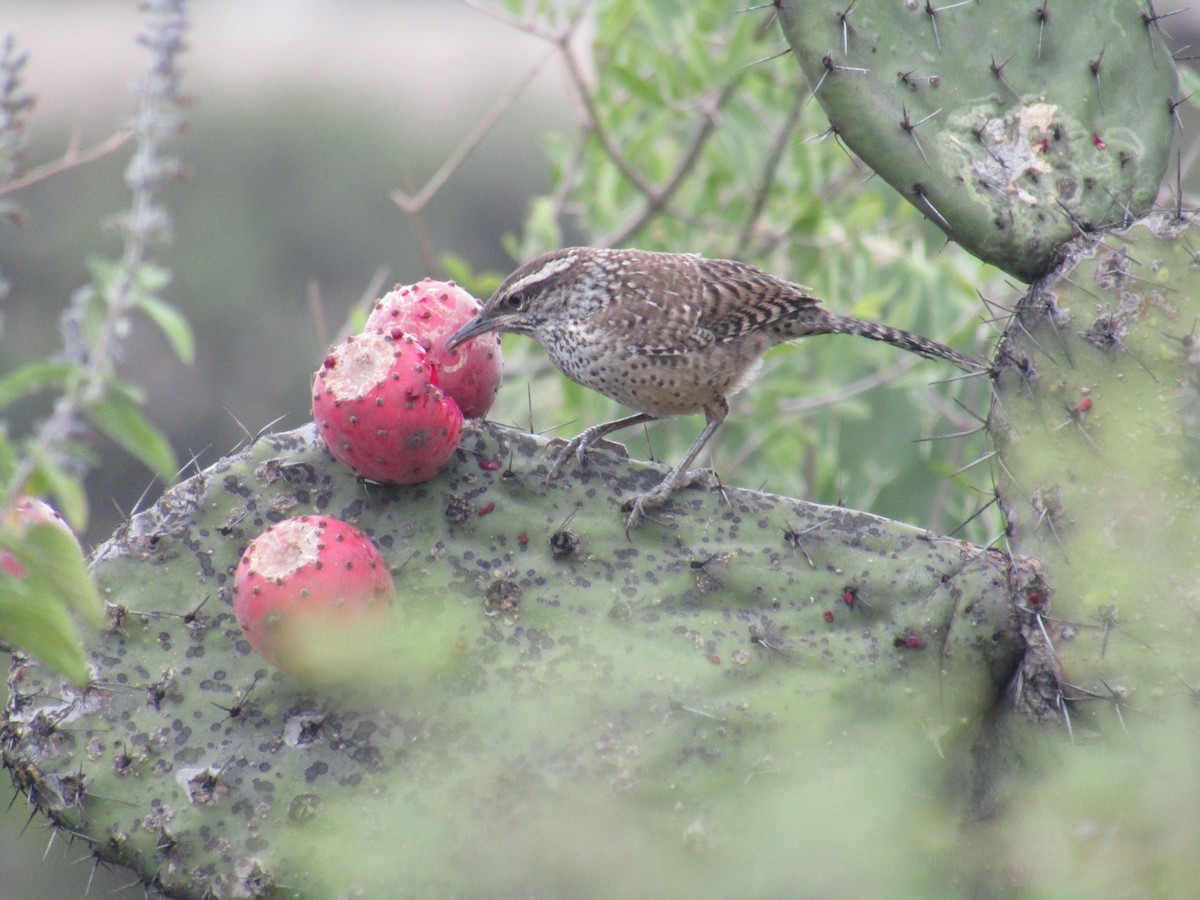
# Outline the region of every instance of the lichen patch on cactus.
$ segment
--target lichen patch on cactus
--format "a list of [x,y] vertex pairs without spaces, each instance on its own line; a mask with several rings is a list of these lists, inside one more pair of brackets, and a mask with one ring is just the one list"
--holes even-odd
[[[1051,104],[1036,103],[1007,112],[1001,117],[991,118],[978,114],[968,117],[968,127],[959,131],[969,131],[971,136],[950,134],[946,137],[954,147],[963,151],[970,179],[964,183],[995,191],[997,187],[1006,186],[1017,193],[1018,202],[1034,204],[1039,201],[1022,185],[1052,173],[1049,157],[1057,107]],[[997,204],[1006,205],[1010,198],[1002,195]],[[952,118],[951,127],[957,124]]]
[[1171,111],[1178,91],[1177,73],[1161,36],[1139,4],[1128,0],[1092,0],[1041,4],[1050,14],[1039,17],[1010,3],[959,3],[937,8],[929,3],[857,0],[836,13],[828,5],[800,0],[777,0],[780,22],[808,82],[797,89],[816,96],[841,140],[951,238],[978,257],[1030,282],[1055,263],[1057,248],[1081,230],[1117,225],[1150,209],[1167,166],[1174,130]]

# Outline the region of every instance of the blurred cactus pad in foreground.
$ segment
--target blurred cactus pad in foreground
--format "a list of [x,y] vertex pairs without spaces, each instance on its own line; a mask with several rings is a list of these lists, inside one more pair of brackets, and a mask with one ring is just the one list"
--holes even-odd
[[[32,799],[68,831],[94,835],[100,855],[131,864],[169,892],[266,895],[319,884],[318,896],[359,884],[370,894],[400,882],[414,895],[558,893],[579,882],[666,896],[745,884],[744,860],[754,859],[763,891],[790,891],[796,884],[789,848],[800,834],[832,843],[831,878],[863,828],[828,836],[831,777],[850,793],[838,801],[892,809],[866,828],[890,830],[912,813],[939,823],[937,843],[952,844],[964,808],[949,783],[970,773],[969,753],[1022,660],[1024,618],[1009,598],[1040,583],[1034,565],[860,513],[736,490],[684,492],[673,525],[625,541],[613,489],[641,487],[659,470],[597,453],[585,473],[547,490],[542,443],[522,433],[484,426],[469,431],[450,468],[423,486],[367,486],[329,459],[311,428],[269,438],[179,485],[97,552],[96,575],[110,606],[110,623],[94,657],[99,679],[83,692],[66,692],[29,665],[14,668],[5,757]],[[249,538],[300,509],[318,509],[356,523],[376,540],[397,577],[397,614],[375,676],[341,688],[314,690],[271,670],[248,649],[229,608],[230,573]],[[935,884],[947,871],[920,873],[925,864],[902,875]]]

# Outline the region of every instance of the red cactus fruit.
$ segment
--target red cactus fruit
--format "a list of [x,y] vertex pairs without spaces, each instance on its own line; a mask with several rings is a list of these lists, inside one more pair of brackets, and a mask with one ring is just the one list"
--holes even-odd
[[312,411],[323,440],[333,456],[363,477],[382,482],[410,484],[429,480],[445,465],[457,446],[464,420],[457,404],[439,389],[438,373],[415,338],[405,334],[394,340],[376,332],[350,337],[332,349],[315,376]]
[[252,649],[283,672],[314,680],[336,680],[359,673],[377,660],[366,646],[379,647],[393,609],[395,592],[390,569],[370,539],[356,528],[335,518],[315,515],[291,518],[269,527],[248,545],[235,571],[232,598],[233,612]]
[[465,418],[483,417],[491,407],[502,378],[502,358],[499,336],[495,333],[480,336],[452,351],[445,351],[444,345],[447,338],[478,313],[481,307],[476,299],[454,283],[427,279],[408,286],[399,286],[379,300],[367,320],[366,331],[381,333],[395,337],[404,333],[412,334],[429,354],[439,372],[441,389],[456,400]]

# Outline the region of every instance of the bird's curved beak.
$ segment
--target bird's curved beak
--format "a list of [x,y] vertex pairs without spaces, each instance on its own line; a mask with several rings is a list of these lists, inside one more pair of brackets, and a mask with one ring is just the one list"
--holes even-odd
[[475,337],[493,331],[496,323],[482,315],[477,315],[454,333],[444,344],[446,350],[452,350]]

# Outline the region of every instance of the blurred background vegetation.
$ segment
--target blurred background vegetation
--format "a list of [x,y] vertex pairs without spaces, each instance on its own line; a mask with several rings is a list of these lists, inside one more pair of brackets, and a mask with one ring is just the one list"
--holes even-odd
[[[259,428],[293,428],[306,421],[310,378],[325,347],[356,303],[385,283],[425,276],[408,216],[389,198],[408,172],[417,183],[429,177],[543,48],[539,42],[461,4],[444,1],[196,3],[183,59],[187,130],[173,146],[188,174],[161,197],[173,214],[173,241],[152,254],[174,274],[164,294],[186,314],[196,331],[197,362],[189,368],[178,361],[157,330],[138,321],[122,369],[148,392],[148,417],[168,434],[180,459],[209,465]],[[134,42],[140,26],[136,2],[13,0],[0,9],[0,33],[10,30],[29,57],[24,85],[37,99],[28,119],[27,170],[60,159],[73,139],[84,149],[100,143],[130,121],[136,107],[129,88],[145,64],[145,51]],[[102,223],[128,204],[128,144],[108,156],[40,181],[11,198],[23,209],[21,222],[0,224],[0,271],[12,287],[1,308],[0,373],[57,351],[59,317],[70,295],[88,280],[87,256],[116,253],[120,238]],[[434,242],[482,269],[510,269],[502,236],[519,231],[530,196],[547,189],[549,168],[540,151],[540,135],[571,122],[568,88],[549,71],[523,94],[459,171],[426,218]],[[59,837],[42,860],[52,833],[40,817],[26,825],[29,810],[21,797],[0,817],[0,893],[7,898],[83,896],[94,866],[87,848]],[[143,466],[112,445],[97,439],[101,463],[88,479],[92,524],[83,539],[87,548],[104,540],[146,492],[150,503],[162,489]],[[14,408],[8,426],[18,435],[48,408],[44,396]],[[96,871],[91,896],[103,896],[132,880],[128,872]],[[127,896],[145,896],[139,884]]]
[[[991,333],[977,293],[1004,304],[1015,296],[993,272],[962,254],[839,148],[789,56],[763,61],[786,46],[762,11],[737,15],[729,2],[643,4],[610,0],[577,22],[561,4],[496,0],[473,5],[437,0],[211,1],[193,6],[188,50],[183,59],[187,130],[174,147],[188,173],[161,197],[173,214],[173,242],[154,255],[174,276],[162,294],[185,313],[196,331],[197,362],[185,367],[153,328],[139,322],[121,368],[148,392],[148,417],[167,433],[180,458],[206,467],[262,428],[287,429],[307,422],[311,372],[345,321],[395,282],[452,273],[483,294],[517,261],[555,245],[602,242],[738,256],[813,287],[833,309],[927,333],[970,351],[987,352]],[[913,443],[937,435],[972,430],[987,401],[983,384],[928,385],[954,373],[851,338],[823,338],[771,354],[761,383],[737,400],[711,460],[726,482],[861,508],[943,531],[953,530],[991,498],[987,465],[957,471],[987,452],[979,434],[953,441]],[[143,64],[135,3],[8,0],[0,12],[0,33],[11,30],[30,57],[24,80],[38,102],[28,119],[28,169],[57,160],[74,140],[86,148],[103,142],[129,120],[135,105],[127,88]],[[3,304],[0,373],[56,351],[58,316],[70,295],[88,280],[87,257],[115,252],[119,239],[101,223],[128,202],[125,147],[45,179],[19,192],[20,221],[0,225],[0,271],[12,287]],[[532,342],[506,338],[506,380],[493,419],[567,436],[618,411],[557,375]],[[51,831],[18,800],[0,820],[0,870],[5,898],[81,895],[94,873],[88,849],[58,840],[41,859]],[[143,466],[98,438],[101,465],[88,478],[92,515],[84,546],[93,546],[162,489]],[[494,125],[415,220],[391,198],[397,189],[415,195],[480,123],[503,108]],[[699,423],[687,419],[626,436],[632,453],[672,461],[693,439]],[[8,428],[18,434],[46,413],[45,397],[12,409]],[[997,537],[998,519],[985,513],[962,533],[982,543]],[[97,897],[130,883],[129,873],[96,871]],[[1188,22],[1170,22],[1176,45],[1187,45]],[[516,28],[506,15],[538,27]]]

